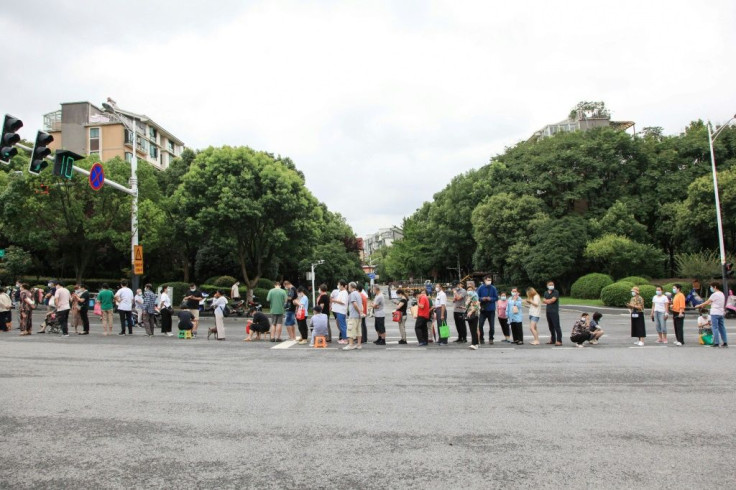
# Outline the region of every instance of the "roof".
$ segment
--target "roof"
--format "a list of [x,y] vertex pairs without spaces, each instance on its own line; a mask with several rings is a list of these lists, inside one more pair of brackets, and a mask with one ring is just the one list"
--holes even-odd
[[144,122],[157,128],[161,132],[165,133],[171,138],[168,138],[172,140],[179,145],[184,146],[184,142],[179,139],[170,132],[157,123],[145,114],[139,114],[128,111],[115,107],[115,110],[119,113],[134,119],[138,119]]

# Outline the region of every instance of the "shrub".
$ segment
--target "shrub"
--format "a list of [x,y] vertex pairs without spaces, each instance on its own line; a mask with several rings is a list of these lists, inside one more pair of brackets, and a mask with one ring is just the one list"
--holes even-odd
[[231,276],[224,275],[215,279],[211,284],[220,287],[225,287],[230,288],[238,280]]
[[168,286],[169,288],[168,294],[171,299],[173,307],[178,308],[182,301],[182,299],[185,295],[189,288],[189,284],[185,282],[170,282],[161,284],[161,286]]
[[652,308],[652,300],[656,293],[656,286],[650,285],[639,285],[640,294],[644,300],[645,306],[647,308]]
[[[678,282],[681,286],[681,291],[686,297],[692,289],[692,284],[689,282],[683,282]],[[671,292],[673,287],[677,283],[671,282],[673,283],[668,283],[662,286],[664,292]]]
[[602,288],[600,298],[605,306],[625,307],[632,297],[630,291],[633,286],[629,283],[622,282],[618,282]]
[[221,287],[211,284],[203,284],[197,287],[199,290],[211,296],[219,289],[223,294],[229,294],[229,288]]
[[614,282],[610,275],[596,273],[592,273],[583,276],[574,282],[571,288],[571,297],[582,299],[596,299],[600,298],[601,290]]
[[635,286],[646,285],[650,284],[650,280],[649,280],[644,277],[638,276],[630,276],[623,278],[616,282],[626,282],[633,283]]
[[[273,288],[275,281],[271,279],[265,278],[260,278],[257,282],[256,288],[264,289],[269,290]],[[265,297],[264,295],[264,299],[265,301]]]
[[209,284],[211,285],[215,283],[215,281],[221,276],[211,276],[213,277],[209,277],[202,282],[202,284]]
[[637,285],[636,284],[626,281],[618,281],[614,284],[623,284],[628,286],[629,288],[630,289]]
[[267,296],[270,289],[260,288],[255,288],[253,292],[255,298],[256,296],[257,300],[263,304],[264,308],[268,308],[268,305],[266,301]]

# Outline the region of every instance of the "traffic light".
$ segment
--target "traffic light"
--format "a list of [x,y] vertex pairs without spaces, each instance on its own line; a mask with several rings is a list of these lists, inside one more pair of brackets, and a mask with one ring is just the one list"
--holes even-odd
[[17,149],[13,146],[18,143],[21,137],[16,133],[23,125],[21,120],[7,114],[5,114],[0,145],[0,161],[6,164],[10,164],[10,159],[17,154]]
[[53,140],[53,136],[42,131],[38,131],[31,156],[29,168],[29,173],[38,174],[49,164],[44,160],[52,151],[47,147]]
[[55,155],[53,171],[53,175],[68,179],[72,179],[74,162],[83,159],[84,157],[70,151],[64,150],[58,150]]

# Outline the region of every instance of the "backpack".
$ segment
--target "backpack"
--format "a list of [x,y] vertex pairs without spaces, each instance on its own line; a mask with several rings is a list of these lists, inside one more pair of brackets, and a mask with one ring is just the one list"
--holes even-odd
[[221,309],[222,311],[223,317],[229,317],[231,313],[231,311],[228,305],[224,305]]

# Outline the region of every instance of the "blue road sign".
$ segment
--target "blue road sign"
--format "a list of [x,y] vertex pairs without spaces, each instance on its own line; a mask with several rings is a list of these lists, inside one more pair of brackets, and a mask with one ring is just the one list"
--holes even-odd
[[95,163],[92,167],[90,171],[89,178],[89,182],[90,186],[93,190],[98,191],[103,187],[104,183],[104,172],[103,168],[100,163]]

